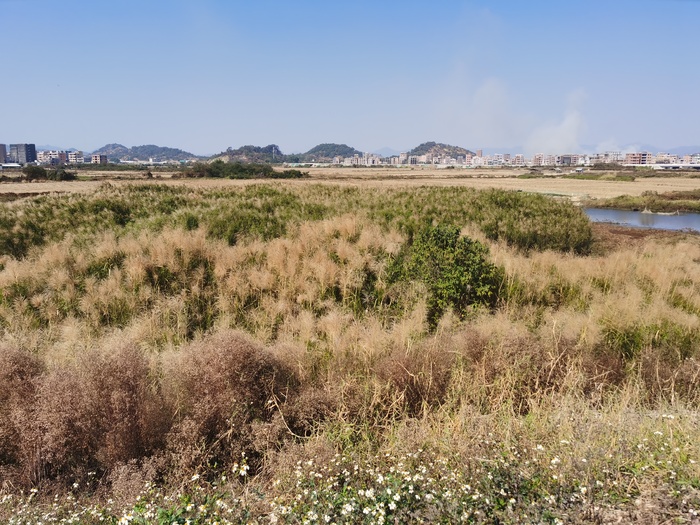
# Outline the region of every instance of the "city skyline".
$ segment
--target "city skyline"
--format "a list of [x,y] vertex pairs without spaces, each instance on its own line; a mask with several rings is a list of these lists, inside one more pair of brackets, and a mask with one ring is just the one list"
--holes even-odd
[[532,155],[537,152],[625,150],[651,144],[659,151],[700,144],[700,132],[694,124],[700,117],[695,91],[700,73],[692,64],[692,52],[700,42],[695,26],[700,14],[700,2],[649,0],[570,2],[444,1],[437,6],[419,1],[374,3],[364,1],[332,4],[308,1],[289,4],[273,0],[262,3],[203,1],[92,3],[81,0],[62,1],[63,13],[86,13],[86,21],[70,16],[71,24],[57,27],[54,5],[46,0],[0,0],[0,12],[5,22],[0,38],[3,49],[21,49],[23,60],[8,61],[1,91],[0,140],[42,144],[93,151],[106,143],[163,144],[205,156],[246,144],[278,144],[284,152],[301,152],[320,142],[348,143],[364,151],[401,150],[428,140]]
[[[693,154],[680,154],[664,152],[653,153],[646,150],[631,152],[614,151],[598,152],[592,154],[571,152],[554,154],[541,152],[528,157],[521,153],[486,153],[480,148],[475,152],[454,146],[431,142],[422,144],[408,152],[402,152],[397,155],[385,155],[367,152],[356,153],[350,156],[332,155],[332,161],[311,159],[311,150],[305,154],[306,160],[279,159],[286,164],[302,165],[307,164],[354,166],[373,166],[430,165],[462,167],[562,167],[586,167],[604,164],[650,167],[658,169],[679,169],[685,167],[696,169],[700,168],[700,148]],[[153,156],[163,156],[162,148],[149,149],[149,157],[134,158],[129,149],[122,149],[129,155],[120,157],[113,152],[109,156],[99,150],[86,155],[80,150],[59,150],[37,149],[35,144],[10,144],[8,150],[7,145],[0,143],[0,167],[15,167],[31,164],[55,166],[62,165],[77,165],[85,163],[107,164],[112,156],[114,162],[128,164],[179,164],[200,161],[201,158],[181,158],[187,152],[175,150],[179,158],[154,159]],[[242,154],[230,149],[225,152],[229,162],[242,162],[229,157]],[[348,145],[322,144],[313,149],[331,146],[338,146],[353,151]],[[253,147],[253,151],[266,149],[279,150],[271,144],[262,149]]]

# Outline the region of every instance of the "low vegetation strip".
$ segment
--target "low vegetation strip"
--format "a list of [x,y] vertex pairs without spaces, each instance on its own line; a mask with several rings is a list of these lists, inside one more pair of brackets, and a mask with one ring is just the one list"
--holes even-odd
[[243,163],[239,162],[227,163],[220,160],[216,160],[210,163],[198,163],[184,172],[181,176],[186,177],[202,178],[206,177],[217,178],[240,179],[280,179],[301,178],[309,175],[296,169],[289,169],[278,171],[269,164],[255,163]]
[[693,236],[655,238],[598,249],[585,216],[574,206],[525,193],[447,188],[373,189],[274,183],[227,190],[197,190],[148,184],[116,188],[105,184],[95,195],[45,196],[2,204],[0,304],[0,521],[12,523],[152,523],[447,522],[488,523],[664,520],[693,521],[700,506],[700,427],[697,417],[700,387],[700,242]]
[[678,191],[672,192],[660,193],[653,191],[644,192],[639,196],[622,196],[609,199],[597,200],[586,203],[599,208],[608,208],[639,211],[644,210],[663,213],[684,212],[700,213],[700,189],[698,190]]
[[145,229],[158,230],[166,226],[184,226],[187,230],[203,226],[211,237],[224,239],[233,245],[240,236],[258,237],[264,240],[283,235],[291,224],[350,213],[361,213],[385,228],[395,228],[410,236],[426,224],[437,223],[461,227],[475,223],[491,240],[502,240],[521,249],[572,251],[583,254],[590,252],[592,235],[590,225],[584,213],[576,207],[541,196],[500,190],[479,191],[467,188],[420,188],[413,190],[378,190],[312,186],[304,188],[287,188],[280,186],[260,185],[232,190],[195,190],[157,185],[136,185],[117,188],[106,182],[100,190],[90,195],[46,196],[0,207],[0,254],[23,258],[32,247],[63,238],[67,234],[89,236],[99,232],[111,231],[120,234]]

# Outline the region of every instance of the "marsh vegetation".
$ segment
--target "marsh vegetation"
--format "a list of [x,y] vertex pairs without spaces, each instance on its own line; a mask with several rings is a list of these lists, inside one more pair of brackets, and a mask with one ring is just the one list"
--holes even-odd
[[324,185],[290,185],[279,183],[222,189],[153,185],[103,186],[93,194],[43,196],[0,205],[0,519],[12,523],[219,523],[592,522],[674,519],[691,522],[700,508],[700,396],[700,239],[690,235],[640,237],[615,244],[592,228],[581,209],[545,197],[516,192],[459,188],[359,188]]

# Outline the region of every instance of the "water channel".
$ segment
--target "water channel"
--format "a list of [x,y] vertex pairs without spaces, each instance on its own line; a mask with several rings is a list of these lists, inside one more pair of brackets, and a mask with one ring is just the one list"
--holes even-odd
[[700,214],[696,213],[665,214],[611,209],[589,208],[585,208],[584,210],[592,222],[608,222],[633,227],[672,230],[684,230],[700,232]]

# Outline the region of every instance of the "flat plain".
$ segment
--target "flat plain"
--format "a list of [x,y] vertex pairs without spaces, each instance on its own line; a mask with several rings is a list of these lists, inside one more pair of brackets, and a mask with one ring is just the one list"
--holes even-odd
[[[475,170],[422,168],[357,168],[332,167],[328,168],[303,168],[310,176],[303,180],[286,181],[285,184],[300,185],[318,183],[327,183],[366,187],[415,187],[419,186],[460,187],[479,189],[491,188],[529,192],[570,198],[574,202],[587,199],[607,199],[623,195],[638,196],[650,191],[659,193],[694,190],[700,188],[700,179],[688,174],[668,176],[639,177],[632,181],[608,180],[586,180],[565,178],[562,173],[545,172],[540,178],[520,178],[528,171],[520,169],[481,169]],[[178,172],[159,171],[154,179],[145,179],[141,173],[132,171],[116,172],[106,172],[85,170],[80,172],[80,180],[69,182],[0,182],[0,196],[5,194],[84,193],[94,192],[105,182],[115,185],[155,183],[187,187],[210,188],[238,187],[243,185],[260,184],[261,180],[191,179],[174,178]]]

